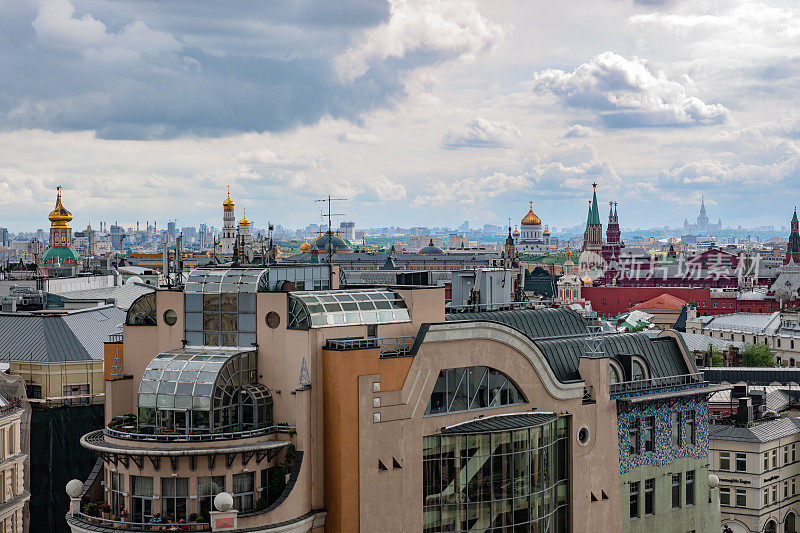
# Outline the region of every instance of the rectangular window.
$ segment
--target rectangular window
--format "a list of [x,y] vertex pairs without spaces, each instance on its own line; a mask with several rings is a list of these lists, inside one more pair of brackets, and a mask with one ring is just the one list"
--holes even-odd
[[161,503],[163,519],[172,521],[174,523],[188,520],[188,478],[170,478],[161,478]]
[[131,486],[131,499],[132,503],[131,516],[131,521],[141,523],[148,522],[152,518],[153,512],[152,506],[153,500],[153,478],[148,476],[130,476]]
[[783,481],[783,499],[788,498],[789,494],[789,482],[787,481]]
[[630,483],[630,502],[629,507],[630,519],[635,519],[639,517],[639,486],[640,482],[636,481]]
[[772,458],[771,464],[773,469],[777,468],[777,449],[773,449],[771,452],[771,460]]
[[629,455],[635,455],[639,454],[640,449],[639,434],[639,427],[638,427],[640,419],[636,418],[632,418],[630,423],[629,430]]
[[773,504],[776,503],[777,499],[777,483],[775,484],[773,484],[771,488],[772,502]]
[[654,430],[655,422],[655,418],[651,416],[643,418],[642,434],[642,438],[645,452],[653,452],[654,450],[655,431]]
[[794,462],[796,461],[796,444],[792,444],[791,447],[791,461]]
[[685,490],[685,501],[687,506],[694,505],[695,501],[695,471],[686,471]]
[[644,499],[644,512],[645,516],[649,516],[654,514],[654,500],[655,480],[656,479],[652,478],[645,481]]
[[746,472],[747,470],[746,454],[742,453],[736,453],[735,457],[736,463],[736,472]]
[[736,507],[747,507],[746,494],[746,489],[736,489],[735,496],[736,494]]
[[793,496],[796,494],[796,480],[794,477],[791,481],[791,488],[792,486],[791,492]]
[[26,394],[29,399],[42,399],[42,387],[39,385],[26,385]]
[[686,411],[684,415],[684,435],[688,445],[695,445],[695,411],[691,410],[692,411]]
[[677,509],[681,507],[681,479],[682,475],[679,473],[672,475],[672,508]]
[[671,415],[671,445],[674,447],[680,447],[680,430],[681,426],[680,421],[680,412],[673,412]]
[[788,452],[788,446],[784,446],[783,451],[783,464],[785,465],[789,463]]
[[730,489],[728,488],[720,488],[720,502],[721,506],[726,506],[730,507],[730,496],[731,498]]
[[255,493],[254,486],[254,472],[245,472],[247,473],[233,474],[233,489],[234,507],[241,513],[252,511],[254,507],[254,497]]
[[730,471],[731,469],[730,456],[730,452],[720,452],[719,458],[720,466],[720,471]]
[[73,399],[64,399],[64,405],[87,405],[90,403],[89,392],[89,384],[81,384],[77,385],[63,385],[63,396],[66,398],[76,396],[80,398]]
[[770,488],[766,487],[763,490],[763,506],[765,506],[769,505],[769,489]]
[[763,467],[764,471],[768,471],[769,469],[769,456],[768,452],[764,452],[763,455]]
[[225,491],[225,476],[208,476],[204,477],[198,477],[197,484],[198,508],[198,514],[208,518],[210,517],[209,511],[214,510],[213,503],[213,498],[218,494]]
[[111,472],[111,504],[112,514],[119,515],[124,507],[125,509],[124,494],[124,474],[115,472]]

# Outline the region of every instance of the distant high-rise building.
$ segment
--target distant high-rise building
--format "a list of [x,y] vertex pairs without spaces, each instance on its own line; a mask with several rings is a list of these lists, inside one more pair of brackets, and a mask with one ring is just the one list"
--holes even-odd
[[9,246],[8,230],[5,228],[0,227],[0,246]]
[[722,229],[722,223],[720,218],[716,224],[711,224],[709,220],[704,202],[704,197],[701,196],[701,202],[700,211],[695,224],[689,224],[687,219],[684,220],[684,231],[687,233],[693,233],[702,235],[706,235],[713,231],[718,231]]
[[169,221],[167,231],[170,236],[175,237],[177,234],[177,229],[176,222],[174,221]]
[[340,229],[341,237],[351,242],[355,241],[355,222],[340,222]]
[[116,250],[123,250],[123,242],[125,233],[124,228],[116,224],[110,225],[110,230],[109,234],[111,242],[112,248]]

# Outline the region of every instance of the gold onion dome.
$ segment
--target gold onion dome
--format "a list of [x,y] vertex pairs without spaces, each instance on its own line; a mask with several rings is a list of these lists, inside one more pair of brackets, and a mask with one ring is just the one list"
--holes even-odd
[[306,251],[310,249],[311,247],[311,245],[306,241],[308,240],[304,240],[304,241],[300,246],[300,250],[302,251]]
[[530,209],[526,216],[521,220],[521,225],[525,226],[530,225],[540,225],[541,221],[539,217]]
[[63,205],[61,199],[61,188],[60,185],[57,189],[57,198],[54,210],[50,212],[49,217],[48,217],[53,227],[66,227],[69,222],[73,220],[73,216]]
[[551,232],[546,228],[543,233],[543,235],[548,236],[546,235],[551,235]]
[[246,217],[246,211],[245,209],[243,216],[243,218],[239,221],[239,225],[250,225],[251,223]]
[[516,237],[520,236],[520,233],[516,227],[515,226],[515,231],[511,234]]
[[232,209],[235,205],[234,201],[230,198],[230,187],[228,187],[228,194],[226,199],[224,200],[222,204],[224,208],[228,209]]

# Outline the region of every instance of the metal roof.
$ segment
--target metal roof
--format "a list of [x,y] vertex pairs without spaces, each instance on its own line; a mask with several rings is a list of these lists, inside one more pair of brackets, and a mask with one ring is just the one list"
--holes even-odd
[[704,324],[704,329],[713,330],[752,333],[771,335],[776,333],[780,326],[780,312],[775,312],[770,314],[762,313],[734,313],[714,316]]
[[125,312],[111,305],[59,314],[48,315],[22,314],[0,314],[0,361],[41,362],[63,362],[97,360],[103,360],[103,344],[110,334],[118,332],[119,326],[125,319]]
[[[446,316],[446,321],[484,321],[500,323],[511,327],[519,331],[535,342],[546,358],[557,379],[563,383],[578,381],[582,379],[578,371],[579,361],[586,351],[585,337],[588,333],[585,319],[574,311],[563,309],[544,309],[542,310],[521,310],[450,314]],[[651,339],[648,334],[642,332],[629,334],[607,334],[602,336],[602,350],[606,356],[616,359],[621,355],[638,355],[644,358],[649,368],[652,377],[659,377],[688,374],[694,372],[694,368],[688,368],[677,342],[669,337]]]
[[717,440],[743,442],[764,443],[794,435],[800,433],[800,418],[785,418],[763,423],[747,428],[713,424],[709,425],[709,440]]
[[540,310],[524,310],[494,311],[467,313],[455,313],[446,315],[446,321],[484,321],[501,323],[518,330],[532,340],[551,337],[559,337],[573,335],[585,335],[587,331],[587,325],[584,318],[575,311],[563,309],[544,309]]
[[141,296],[155,291],[154,287],[138,283],[129,283],[125,285],[56,293],[58,297],[64,300],[113,300],[117,308],[127,311],[135,300]]
[[440,433],[444,434],[482,433],[515,430],[543,425],[551,422],[559,418],[552,413],[514,413],[516,414],[499,415],[477,419],[458,424],[444,428]]
[[[780,412],[790,407],[793,402],[800,398],[800,389],[792,389],[785,386],[748,386],[748,392],[757,391],[764,391],[766,394],[766,408],[776,412]],[[709,399],[709,403],[718,406],[728,406],[731,402],[731,394],[730,389],[713,394]],[[738,406],[738,400],[736,402]]]
[[715,368],[702,368],[706,380],[712,383],[719,383],[723,382],[734,383],[743,382],[752,385],[768,385],[774,383],[784,384],[793,383],[800,383],[800,367],[763,368],[757,367],[715,367]]
[[733,341],[712,337],[708,335],[692,333],[680,332],[683,339],[686,344],[689,351],[701,351],[708,350],[709,344],[716,350],[723,351],[732,346],[739,349],[744,349],[745,343],[743,342]]

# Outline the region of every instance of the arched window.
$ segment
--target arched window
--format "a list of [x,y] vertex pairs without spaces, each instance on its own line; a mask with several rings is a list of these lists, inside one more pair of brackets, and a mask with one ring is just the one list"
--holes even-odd
[[784,533],[797,533],[796,524],[796,515],[791,511],[786,517],[784,525]]
[[429,415],[472,410],[518,404],[527,402],[517,386],[507,375],[491,367],[479,366],[444,369],[441,370],[432,392],[425,414]]
[[765,533],[777,533],[777,525],[775,521],[774,520],[770,520],[767,524],[765,528]]
[[636,381],[648,379],[649,376],[647,370],[646,364],[642,361],[634,357],[631,362],[631,380]]
[[139,297],[132,303],[128,311],[126,319],[126,325],[133,326],[157,326],[156,309],[156,297],[155,292],[150,292]]
[[609,383],[612,384],[623,382],[622,377],[623,373],[621,368],[615,363],[609,361]]

